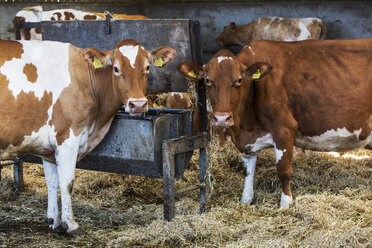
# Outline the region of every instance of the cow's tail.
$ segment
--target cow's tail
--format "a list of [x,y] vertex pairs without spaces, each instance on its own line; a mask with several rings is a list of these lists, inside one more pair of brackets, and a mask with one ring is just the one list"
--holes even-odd
[[319,27],[320,25],[321,30],[319,38],[320,40],[324,40],[326,39],[326,35],[327,31],[326,32],[326,27],[323,22],[323,21],[320,20],[319,23]]

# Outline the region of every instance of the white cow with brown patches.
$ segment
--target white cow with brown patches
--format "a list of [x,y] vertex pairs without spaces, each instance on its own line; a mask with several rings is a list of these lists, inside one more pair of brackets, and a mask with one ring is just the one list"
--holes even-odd
[[257,40],[295,41],[298,41],[310,39],[325,39],[326,33],[326,28],[321,20],[317,18],[292,18],[270,17],[261,17],[248,24],[242,25],[236,25],[234,21],[229,25],[224,27],[224,30],[217,39],[217,41],[221,46],[234,45],[239,45],[243,46]]
[[[74,218],[71,203],[71,196],[76,162],[81,159],[97,146],[108,131],[115,114],[124,103],[127,112],[134,115],[146,112],[148,108],[145,94],[149,72],[149,66],[156,61],[163,66],[174,59],[176,53],[174,49],[169,47],[161,47],[153,52],[146,51],[136,40],[122,40],[112,51],[103,51],[93,48],[81,49],[67,43],[47,41],[0,41],[0,100],[2,121],[0,123],[0,160],[10,159],[22,154],[33,154],[42,157],[48,191],[48,205],[47,218],[52,230],[62,230],[68,233],[78,233],[80,229]],[[57,200],[58,187],[60,188],[62,205],[62,216],[60,221]]]
[[[105,20],[105,13],[100,13],[81,10],[71,9],[58,9],[46,11],[43,11],[42,6],[35,6],[33,7],[28,7],[23,9],[17,13],[13,20],[14,24],[18,23],[29,22],[54,21],[62,21],[85,20]],[[20,40],[42,40],[42,32],[41,28],[26,28],[20,30]],[[149,19],[142,15],[113,14],[112,17],[114,20],[129,19]]]

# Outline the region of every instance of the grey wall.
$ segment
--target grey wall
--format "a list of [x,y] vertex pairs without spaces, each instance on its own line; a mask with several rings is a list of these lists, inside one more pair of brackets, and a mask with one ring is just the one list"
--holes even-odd
[[222,3],[214,4],[210,3],[196,4],[169,4],[160,6],[156,5],[147,6],[144,10],[144,14],[149,17],[158,18],[182,17],[199,20],[201,23],[201,28],[203,44],[204,61],[208,60],[220,48],[215,39],[223,30],[223,27],[234,21],[238,24],[246,24],[259,17],[268,16],[293,17],[293,18],[306,17],[317,17],[322,19],[325,23],[329,39],[354,38],[372,37],[372,2],[363,1],[343,2],[318,2],[296,3],[292,2],[282,3]]
[[[327,27],[328,39],[372,37],[372,1],[354,1],[346,2],[344,1],[294,2],[263,2],[259,3],[249,2],[243,2],[215,3],[211,2],[205,3],[180,3],[158,4],[125,5],[115,4],[76,4],[72,5],[60,4],[48,4],[43,6],[45,10],[60,8],[74,8],[102,12],[106,10],[117,13],[139,14],[143,14],[151,18],[187,18],[200,21],[201,27],[203,45],[204,61],[206,61],[220,48],[215,39],[223,29],[223,26],[228,25],[232,20],[239,24],[246,24],[259,17],[266,16],[297,17],[317,17],[322,19]],[[13,39],[13,33],[9,32],[13,26],[11,20],[17,11],[28,5],[22,4],[0,4],[0,38],[7,39]]]

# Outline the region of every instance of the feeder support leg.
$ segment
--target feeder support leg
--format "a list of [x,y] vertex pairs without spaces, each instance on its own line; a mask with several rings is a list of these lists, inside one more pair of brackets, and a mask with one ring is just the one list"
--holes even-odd
[[23,161],[17,158],[14,162],[13,171],[14,169],[14,185],[16,190],[18,191],[22,191],[24,190],[23,173]]
[[163,185],[164,207],[164,220],[170,221],[174,217],[175,213],[175,156],[172,150],[171,142],[164,141],[163,144]]
[[199,157],[200,165],[200,170],[199,174],[200,178],[200,186],[201,184],[200,191],[200,213],[202,213],[206,211],[208,211],[208,205],[207,207],[208,200],[207,198],[210,192],[210,183],[209,164],[208,155],[209,151],[208,146],[207,144],[205,147],[200,149]]

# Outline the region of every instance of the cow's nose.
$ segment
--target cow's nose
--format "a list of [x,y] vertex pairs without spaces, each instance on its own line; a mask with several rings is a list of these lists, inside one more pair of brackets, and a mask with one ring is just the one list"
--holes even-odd
[[138,114],[147,112],[148,108],[148,100],[145,98],[129,98],[127,103],[126,112],[130,113],[131,114]]
[[233,114],[230,112],[216,112],[218,113],[213,113],[212,115],[211,122],[212,120],[212,125],[217,126],[232,126],[234,125]]

